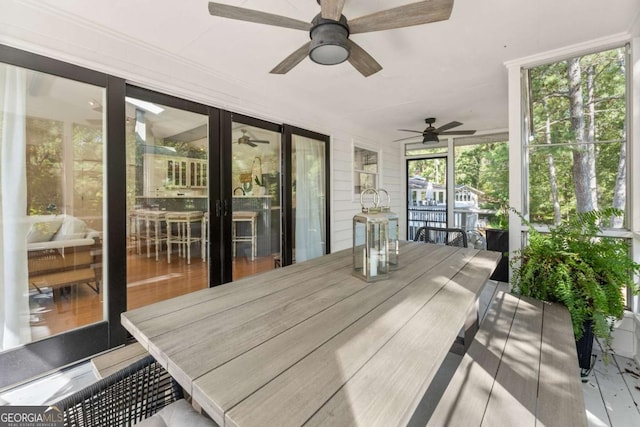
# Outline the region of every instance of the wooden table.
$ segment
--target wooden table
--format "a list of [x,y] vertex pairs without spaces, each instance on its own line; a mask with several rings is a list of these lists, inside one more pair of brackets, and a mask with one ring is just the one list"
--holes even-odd
[[220,426],[286,426],[315,425],[405,426],[469,315],[475,308],[479,294],[500,257],[500,253],[410,242],[401,244],[400,269],[392,272],[389,279],[369,284],[351,275],[352,261],[351,250],[347,250],[133,310],[122,314],[122,324],[160,362]]

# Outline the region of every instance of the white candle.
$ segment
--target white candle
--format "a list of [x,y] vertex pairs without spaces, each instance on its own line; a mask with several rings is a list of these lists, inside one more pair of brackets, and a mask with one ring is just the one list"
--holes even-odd
[[372,248],[371,252],[370,261],[370,274],[373,278],[373,276],[377,276],[378,264],[378,254],[376,250]]

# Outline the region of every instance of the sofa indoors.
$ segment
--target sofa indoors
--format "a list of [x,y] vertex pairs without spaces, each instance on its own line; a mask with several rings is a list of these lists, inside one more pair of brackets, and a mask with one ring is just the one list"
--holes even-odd
[[27,236],[27,244],[29,279],[30,288],[42,294],[44,289],[55,290],[85,283],[91,287],[95,292],[99,294],[100,264],[100,236],[99,232],[88,227],[86,223],[79,218],[69,215],[37,215],[26,217],[29,224],[29,230]]

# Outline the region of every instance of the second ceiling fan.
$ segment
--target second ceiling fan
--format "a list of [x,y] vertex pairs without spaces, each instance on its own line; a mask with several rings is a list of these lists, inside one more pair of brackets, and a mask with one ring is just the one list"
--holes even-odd
[[[418,133],[422,135],[422,144],[434,144],[439,142],[438,135],[471,135],[475,134],[476,130],[462,130],[452,131],[448,130],[462,125],[462,123],[455,121],[450,122],[437,128],[433,126],[436,120],[435,118],[426,118],[424,122],[428,124],[427,128],[422,131],[405,129],[397,129],[400,131]],[[407,137],[395,140],[394,142],[416,138],[416,136]]]
[[248,145],[252,147],[257,147],[257,143],[268,144],[271,142],[267,140],[259,140],[250,138],[247,134],[249,132],[245,129],[241,129],[242,134],[235,143],[241,144]]
[[210,15],[300,30],[309,31],[311,40],[292,53],[272,70],[272,74],[286,74],[308,55],[314,62],[325,65],[335,65],[347,60],[363,75],[367,77],[381,70],[380,64],[356,43],[349,39],[350,34],[354,34],[400,28],[445,20],[449,19],[453,5],[453,0],[429,0],[412,3],[349,20],[342,13],[346,0],[317,0],[321,8],[321,13],[315,16],[311,23],[275,14],[212,2],[208,2]]

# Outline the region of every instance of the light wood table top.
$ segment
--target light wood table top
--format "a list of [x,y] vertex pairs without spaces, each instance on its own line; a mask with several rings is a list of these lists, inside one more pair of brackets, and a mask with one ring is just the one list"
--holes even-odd
[[391,273],[389,279],[369,284],[351,275],[352,257],[350,249],[161,302],[122,314],[122,324],[176,379],[220,426],[314,426],[318,425],[403,426],[407,423],[476,302],[487,279],[499,261],[500,253],[412,242],[400,245],[400,269]]

